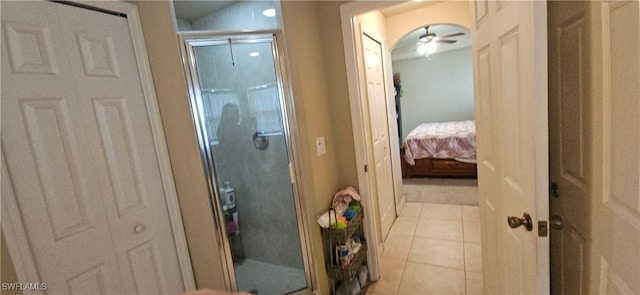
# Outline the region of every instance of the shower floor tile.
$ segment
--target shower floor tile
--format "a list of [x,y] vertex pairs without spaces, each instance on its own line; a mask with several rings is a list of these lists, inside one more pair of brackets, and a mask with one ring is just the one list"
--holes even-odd
[[242,263],[234,265],[235,269],[236,279],[239,291],[257,290],[259,295],[272,295],[283,294],[302,289],[306,287],[306,282],[304,270],[282,266],[270,264],[250,259],[244,259]]

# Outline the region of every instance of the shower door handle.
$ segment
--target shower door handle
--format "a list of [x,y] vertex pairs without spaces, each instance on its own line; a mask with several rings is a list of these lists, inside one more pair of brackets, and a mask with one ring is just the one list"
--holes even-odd
[[268,135],[261,131],[256,131],[253,135],[253,141],[254,147],[258,149],[259,150],[263,150],[267,148],[269,144],[269,140]]
[[289,167],[289,172],[291,184],[295,184],[296,183],[295,178],[295,170],[293,163],[289,162],[288,169]]

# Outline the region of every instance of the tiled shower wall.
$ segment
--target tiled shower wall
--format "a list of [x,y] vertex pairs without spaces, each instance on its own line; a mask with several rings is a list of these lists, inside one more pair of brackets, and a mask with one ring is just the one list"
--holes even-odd
[[[236,207],[239,217],[240,236],[232,238],[236,251],[241,248],[246,258],[273,264],[302,269],[303,265],[296,212],[289,175],[287,145],[283,135],[269,136],[269,146],[262,151],[254,147],[252,137],[254,130],[237,133],[236,145],[231,148],[226,148],[214,143],[213,149],[218,183],[222,185],[228,180],[235,189]],[[198,63],[197,67],[202,90],[231,89],[237,93],[243,121],[248,120],[247,89],[253,87],[275,82],[272,51],[270,46],[254,46],[243,44],[235,44],[231,46],[214,46],[198,48],[196,52]],[[268,8],[275,8],[276,3],[269,1],[245,1],[232,4],[202,18],[190,21],[178,20],[178,26],[186,30],[206,30],[229,31],[274,29],[278,27],[277,17],[266,17],[261,13]],[[259,57],[249,57],[250,52],[259,52]],[[251,126],[245,122],[240,123],[245,126]]]

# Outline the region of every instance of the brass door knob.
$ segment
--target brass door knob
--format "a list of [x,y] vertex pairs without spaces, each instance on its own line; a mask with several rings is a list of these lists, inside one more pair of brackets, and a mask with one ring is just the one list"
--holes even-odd
[[514,216],[509,216],[507,219],[508,225],[512,228],[517,228],[523,225],[524,225],[527,230],[528,231],[532,231],[533,225],[533,223],[531,217],[528,213],[525,212],[522,218]]

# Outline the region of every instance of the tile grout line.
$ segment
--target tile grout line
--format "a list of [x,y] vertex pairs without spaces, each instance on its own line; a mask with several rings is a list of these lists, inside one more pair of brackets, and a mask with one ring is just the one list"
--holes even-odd
[[405,272],[407,267],[409,255],[411,252],[411,247],[413,246],[413,242],[414,236],[413,234],[410,239],[411,240],[410,243],[411,245],[409,249],[409,252],[404,260],[404,266],[400,275],[400,281],[395,292],[396,295],[398,295],[403,281]]
[[[462,271],[464,272],[463,279],[463,285],[464,294],[469,294],[470,290],[468,288],[467,279],[468,281],[467,273],[473,271],[467,270],[466,243],[475,244],[482,244],[466,240],[464,224],[465,224],[464,205],[453,205],[460,208],[460,220],[462,236],[462,240],[456,240],[421,236],[416,234],[417,232],[417,224],[416,228],[411,235],[405,235],[406,237],[410,237],[410,242],[411,246],[408,254],[404,260],[404,265],[401,271],[399,284],[396,287],[394,294],[398,295],[401,288],[404,277],[407,271],[408,262],[436,267],[440,267],[453,270],[461,270],[457,268],[430,264],[411,260],[411,250],[416,237],[427,239],[456,242],[461,242],[462,246],[463,266]],[[424,204],[421,204],[419,213],[417,217],[419,223],[421,219],[457,222],[456,220],[451,220],[432,218],[424,218],[422,208]],[[416,218],[415,216],[403,216],[407,217]]]
[[465,294],[469,294],[469,290],[467,288],[467,264],[466,249],[465,244],[466,240],[465,237],[464,216],[464,211],[461,205],[461,218],[462,226],[463,252],[464,272],[464,286]]
[[467,272],[463,269],[459,269],[454,267],[446,266],[439,265],[433,264],[417,261],[411,261],[407,260],[407,262],[412,262],[410,263],[425,265],[431,267],[449,269],[447,270],[464,271]]

